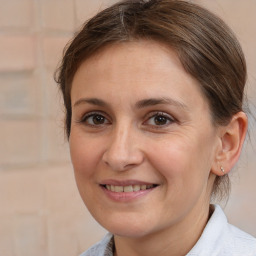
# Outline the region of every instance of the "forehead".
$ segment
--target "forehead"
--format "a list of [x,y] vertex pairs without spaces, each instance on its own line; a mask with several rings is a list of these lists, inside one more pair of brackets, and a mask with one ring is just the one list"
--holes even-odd
[[[90,65],[94,65],[98,68],[105,69],[115,69],[116,65],[118,65],[119,69],[127,70],[132,67],[135,70],[143,71],[146,68],[151,68],[160,69],[167,64],[172,64],[168,61],[171,59],[175,66],[183,70],[183,67],[178,56],[174,50],[164,43],[152,40],[145,40],[141,39],[139,40],[120,42],[116,42],[112,44],[107,45],[99,49],[91,56],[83,61],[82,65],[89,67]],[[106,63],[112,64],[106,67]]]
[[[198,101],[199,97],[203,103],[205,100],[201,92],[199,83],[190,75],[185,71],[175,51],[169,47],[159,42],[142,40],[143,41],[127,42],[110,45],[102,49],[94,55],[82,63],[74,76],[71,93],[72,98],[77,98],[79,94],[94,94],[106,96],[106,95],[120,97],[127,97],[130,93],[136,100],[136,97],[162,97],[168,94],[178,100],[185,100],[190,102],[194,100]],[[120,92],[124,92],[121,96]]]

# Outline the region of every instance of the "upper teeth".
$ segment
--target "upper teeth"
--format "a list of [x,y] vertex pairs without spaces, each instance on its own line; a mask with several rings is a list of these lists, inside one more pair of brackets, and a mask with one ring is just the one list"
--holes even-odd
[[145,190],[153,187],[153,185],[135,185],[123,186],[107,185],[106,186],[107,189],[112,191],[113,192],[132,192],[141,190]]

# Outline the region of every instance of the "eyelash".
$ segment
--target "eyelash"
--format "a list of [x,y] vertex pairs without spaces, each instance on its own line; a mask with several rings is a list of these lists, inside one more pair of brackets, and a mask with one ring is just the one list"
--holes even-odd
[[[143,122],[143,126],[149,125],[151,127],[155,129],[159,129],[167,126],[176,121],[175,119],[168,114],[163,112],[157,111],[156,112],[152,112],[145,116],[146,121]],[[78,123],[82,123],[88,126],[95,127],[93,128],[98,128],[103,126],[107,124],[107,125],[112,123],[111,122],[109,118],[107,118],[105,113],[99,112],[95,111],[97,112],[90,112],[84,115],[78,122]],[[151,124],[148,122],[152,119],[157,118],[157,117],[161,117],[165,118],[166,124],[158,124],[160,125],[155,124]],[[99,124],[91,123],[88,122],[89,118],[93,118],[95,117],[99,117],[104,119],[104,122]],[[154,122],[156,121],[155,119]]]
[[149,124],[150,126],[156,128],[154,129],[159,129],[167,126],[170,125],[170,124],[175,122],[175,119],[173,117],[166,113],[158,111],[151,113],[150,114],[146,116],[146,121],[142,123],[144,124],[148,122],[149,122],[150,119],[153,119],[157,117],[164,117],[165,119],[168,123],[166,124],[161,125],[153,124]]
[[[111,123],[108,118],[106,118],[104,113],[100,112],[90,112],[86,114],[81,118],[82,119],[77,122],[82,123],[83,123],[89,126],[94,127],[99,127],[106,124],[109,124]],[[92,124],[88,123],[88,119],[90,118],[97,117],[97,116],[103,118],[104,118],[104,123],[102,124]],[[106,122],[107,120],[107,123]]]

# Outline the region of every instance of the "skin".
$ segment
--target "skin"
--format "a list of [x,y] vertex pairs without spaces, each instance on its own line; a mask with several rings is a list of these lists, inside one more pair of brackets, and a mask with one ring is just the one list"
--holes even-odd
[[[71,93],[72,109],[72,117],[70,139],[70,149],[77,185],[81,196],[88,209],[96,220],[114,235],[116,249],[115,254],[119,256],[134,255],[185,255],[194,245],[200,236],[209,218],[209,201],[215,175],[222,175],[218,161],[228,160],[226,156],[236,142],[227,128],[221,129],[213,125],[208,103],[200,90],[198,82],[185,72],[175,52],[160,43],[149,41],[137,41],[109,46],[97,54],[83,62],[74,76]],[[115,201],[108,197],[100,184],[109,179],[121,181],[134,180],[158,185],[145,195],[128,201]],[[240,143],[235,156],[231,155],[225,168],[229,169],[236,160],[239,154],[244,134],[239,132],[241,127],[246,130],[245,117],[238,116],[230,130],[240,134],[237,139]]]

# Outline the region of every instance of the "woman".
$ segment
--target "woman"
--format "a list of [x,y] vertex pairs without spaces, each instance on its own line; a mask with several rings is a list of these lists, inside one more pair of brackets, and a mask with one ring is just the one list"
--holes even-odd
[[117,256],[136,255],[162,255],[256,255],[256,239],[229,224],[220,206],[210,204],[212,195],[222,197],[228,194],[228,174],[238,160],[247,130],[247,118],[242,108],[244,87],[246,80],[246,66],[243,53],[236,39],[228,27],[218,18],[205,9],[186,1],[170,0],[136,0],[120,2],[101,12],[87,22],[71,42],[64,55],[57,79],[63,94],[66,111],[66,128],[77,185],[83,201],[95,219],[110,232],[105,238],[82,255],[113,255]]

